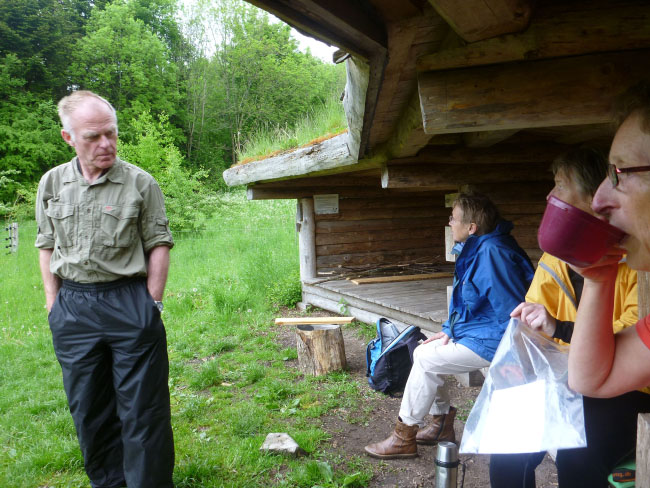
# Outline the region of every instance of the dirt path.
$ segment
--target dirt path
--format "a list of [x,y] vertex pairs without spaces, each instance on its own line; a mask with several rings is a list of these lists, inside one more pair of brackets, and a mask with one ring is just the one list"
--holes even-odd
[[[365,353],[366,344],[356,336],[356,331],[344,329],[345,350],[350,374],[357,383],[367,390],[368,394],[364,396],[357,416],[350,412],[335,412],[322,419],[324,428],[332,435],[331,448],[337,454],[346,458],[363,456],[375,465],[375,476],[369,485],[370,488],[406,487],[434,487],[435,472],[434,461],[436,446],[419,446],[419,457],[411,460],[401,460],[381,461],[365,456],[364,445],[384,439],[391,433],[399,410],[400,399],[378,394],[367,387]],[[464,422],[481,388],[476,387],[470,388],[458,384],[454,377],[448,377],[446,384],[453,404],[459,411],[455,424],[456,437],[460,441],[464,426]],[[461,455],[461,461],[466,467],[464,488],[480,488],[489,487],[489,457],[484,455]],[[536,471],[537,488],[557,487],[557,476],[553,460],[547,455]],[[296,342],[292,327],[284,326],[281,331],[281,341],[286,345]],[[458,486],[460,486],[460,472]]]

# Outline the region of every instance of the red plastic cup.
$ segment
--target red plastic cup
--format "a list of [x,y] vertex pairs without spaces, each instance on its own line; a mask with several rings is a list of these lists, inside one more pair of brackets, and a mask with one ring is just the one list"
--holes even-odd
[[585,267],[595,263],[604,256],[608,248],[621,241],[625,235],[623,231],[598,218],[551,195],[548,201],[538,232],[538,240],[540,248],[544,251],[570,264],[580,267]]

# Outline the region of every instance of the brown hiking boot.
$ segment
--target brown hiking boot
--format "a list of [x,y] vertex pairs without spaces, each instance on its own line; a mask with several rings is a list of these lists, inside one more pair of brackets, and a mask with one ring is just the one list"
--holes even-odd
[[433,416],[433,421],[424,428],[418,431],[416,437],[416,441],[418,444],[429,445],[434,445],[441,441],[446,441],[455,442],[454,420],[457,409],[451,406],[449,412],[446,414]]
[[419,426],[417,425],[409,426],[398,420],[394,431],[388,438],[383,441],[366,446],[365,450],[368,455],[375,458],[386,459],[413,458],[418,456],[417,449],[417,445],[415,439]]

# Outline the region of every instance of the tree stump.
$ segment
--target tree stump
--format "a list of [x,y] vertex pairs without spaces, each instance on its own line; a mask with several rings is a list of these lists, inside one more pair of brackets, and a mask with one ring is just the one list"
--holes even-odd
[[303,373],[316,376],[325,374],[329,372],[346,368],[346,360],[343,337],[340,325],[328,324],[313,325],[297,325],[296,330],[298,361],[300,369]]

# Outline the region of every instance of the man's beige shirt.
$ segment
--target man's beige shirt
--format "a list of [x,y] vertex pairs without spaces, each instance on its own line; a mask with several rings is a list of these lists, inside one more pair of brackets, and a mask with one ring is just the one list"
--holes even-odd
[[53,249],[50,265],[51,272],[62,279],[83,283],[92,283],[113,281],[124,277],[147,276],[146,254],[156,246],[173,247],[173,241],[166,216],[162,192],[153,177],[141,169],[118,158],[109,171],[90,184],[81,175],[76,158],[69,162],[52,169],[43,176],[39,184],[36,204],[37,236],[35,246],[42,249]]

